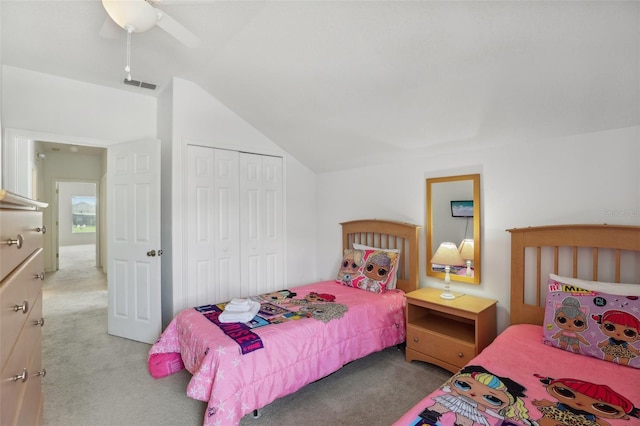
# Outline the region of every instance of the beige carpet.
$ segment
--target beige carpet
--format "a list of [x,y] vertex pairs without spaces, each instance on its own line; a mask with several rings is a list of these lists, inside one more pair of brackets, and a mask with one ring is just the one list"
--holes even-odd
[[[107,289],[105,276],[95,266],[94,246],[61,246],[60,270],[46,275],[43,291],[45,325],[43,329],[43,366],[48,370],[42,384],[45,397],[44,424],[54,426],[93,425],[97,426],[160,425],[202,425],[205,403],[187,398],[185,391],[190,375],[185,371],[156,381],[147,373],[146,362],[149,345],[107,335]],[[405,363],[403,350],[390,348],[349,364],[329,377],[309,385],[292,395],[278,400],[261,410],[260,418],[244,417],[240,423],[244,426],[258,426],[310,424],[323,425],[388,425],[429,392],[446,380],[451,375],[442,369],[420,362]]]

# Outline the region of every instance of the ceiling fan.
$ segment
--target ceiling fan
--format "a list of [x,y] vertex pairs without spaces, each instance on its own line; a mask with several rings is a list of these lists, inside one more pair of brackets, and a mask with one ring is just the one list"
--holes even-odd
[[186,46],[190,48],[194,48],[198,46],[201,41],[196,35],[163,11],[153,6],[161,2],[161,0],[102,0],[102,4],[110,17],[116,24],[127,31],[129,35],[133,32],[144,32],[149,30],[156,25],[165,31]]

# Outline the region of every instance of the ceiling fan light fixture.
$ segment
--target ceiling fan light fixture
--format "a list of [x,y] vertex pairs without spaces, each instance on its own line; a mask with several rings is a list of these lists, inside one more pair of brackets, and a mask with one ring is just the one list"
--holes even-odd
[[143,32],[148,30],[157,24],[159,17],[156,9],[144,0],[102,0],[103,6],[111,18],[115,22],[124,29],[133,28],[133,32]]

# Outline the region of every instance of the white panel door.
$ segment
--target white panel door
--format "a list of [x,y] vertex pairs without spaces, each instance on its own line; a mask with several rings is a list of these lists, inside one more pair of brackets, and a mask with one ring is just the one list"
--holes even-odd
[[241,257],[241,291],[243,297],[277,290],[284,287],[283,264],[284,240],[283,234],[282,165],[282,158],[244,153],[240,154],[240,225]]
[[160,209],[160,142],[156,140],[144,140],[108,146],[107,200],[108,302],[108,333],[146,343],[154,343],[161,332],[162,322],[161,314]]
[[238,152],[191,145],[187,145],[187,166],[185,218],[185,252],[186,278],[184,287],[189,306],[224,302],[238,296],[240,270],[239,265],[238,192]]

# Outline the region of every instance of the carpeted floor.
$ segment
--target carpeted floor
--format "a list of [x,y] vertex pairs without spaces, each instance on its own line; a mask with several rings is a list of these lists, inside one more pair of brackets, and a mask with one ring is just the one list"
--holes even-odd
[[[90,425],[94,426],[163,425],[202,425],[205,403],[188,398],[184,392],[191,375],[185,371],[159,380],[152,379],[145,368],[149,345],[107,335],[107,286],[104,274],[96,267],[94,246],[61,246],[60,270],[46,275],[43,290],[43,309],[46,322],[43,331],[43,365],[48,371],[43,381],[44,403],[44,424],[54,426]],[[258,419],[247,416],[240,421],[242,426],[260,426],[309,424],[326,425],[389,425],[420,399],[451,376],[446,370],[420,362],[405,363],[403,351],[393,347],[349,364],[337,372],[263,408]]]

